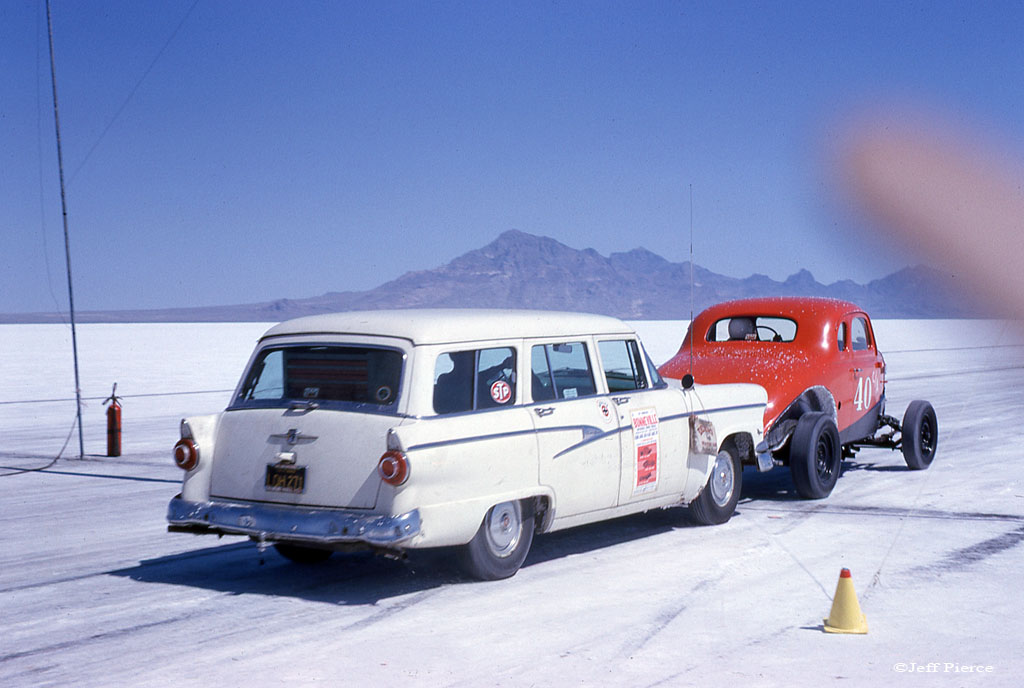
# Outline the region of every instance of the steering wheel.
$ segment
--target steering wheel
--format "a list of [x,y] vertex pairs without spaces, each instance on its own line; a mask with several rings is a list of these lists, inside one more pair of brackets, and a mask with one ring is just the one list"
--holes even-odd
[[[777,342],[781,342],[782,338],[780,334],[775,330],[771,327],[763,324],[759,324],[755,326],[758,330],[762,329],[766,329],[770,331],[773,335],[770,341]],[[766,341],[765,339],[761,341]]]

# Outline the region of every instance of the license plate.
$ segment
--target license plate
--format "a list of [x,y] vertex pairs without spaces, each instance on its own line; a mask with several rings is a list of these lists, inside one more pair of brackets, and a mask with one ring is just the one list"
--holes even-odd
[[266,469],[265,482],[265,490],[270,491],[293,493],[302,493],[304,489],[306,468],[301,466],[284,466],[268,464]]

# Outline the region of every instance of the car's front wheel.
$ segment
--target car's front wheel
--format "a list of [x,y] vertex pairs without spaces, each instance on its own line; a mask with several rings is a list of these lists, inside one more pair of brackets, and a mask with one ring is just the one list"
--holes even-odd
[[829,414],[814,412],[804,414],[799,418],[790,441],[789,453],[790,469],[797,493],[804,499],[822,499],[829,495],[837,482],[841,468],[842,453],[838,429]]
[[510,577],[516,573],[522,565],[531,546],[534,533],[534,515],[530,502],[510,501],[494,505],[487,513],[473,539],[459,551],[460,564],[467,574],[480,580],[496,580]]
[[690,512],[694,521],[701,525],[717,525],[727,522],[733,514],[740,496],[742,484],[742,465],[738,456],[724,448],[715,458],[713,469],[707,483],[699,495],[690,505]]
[[931,404],[927,401],[915,400],[910,403],[904,415],[902,426],[902,442],[901,449],[908,467],[913,470],[920,470],[928,468],[933,461],[937,447],[938,431],[936,414]]

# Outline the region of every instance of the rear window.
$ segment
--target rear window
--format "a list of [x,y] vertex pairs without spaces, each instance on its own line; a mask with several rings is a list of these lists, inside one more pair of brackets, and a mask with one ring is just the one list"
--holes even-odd
[[782,342],[791,342],[795,337],[797,329],[796,321],[786,318],[767,316],[740,316],[720,319],[712,326],[707,335],[707,342],[743,341]]
[[314,403],[325,406],[352,404],[367,404],[384,408],[393,406],[397,400],[402,371],[403,355],[401,351],[385,348],[358,346],[334,346],[325,345],[270,348],[262,350],[247,373],[241,390],[232,407],[260,407],[290,405],[297,402]]

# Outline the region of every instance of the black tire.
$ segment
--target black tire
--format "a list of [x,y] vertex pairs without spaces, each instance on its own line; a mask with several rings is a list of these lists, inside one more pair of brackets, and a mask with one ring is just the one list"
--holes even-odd
[[515,574],[523,564],[532,543],[534,532],[534,513],[530,502],[511,501],[499,504],[489,509],[473,539],[459,550],[459,561],[462,568],[468,575],[479,580],[489,581],[507,578]]
[[920,470],[927,469],[931,464],[936,453],[938,438],[938,428],[936,414],[931,404],[927,401],[915,400],[910,403],[905,412],[902,424],[902,450],[906,463],[911,470]]
[[807,499],[821,499],[829,496],[837,481],[841,470],[842,452],[838,430],[835,423],[829,415],[824,413],[806,413],[799,418],[789,443],[790,470],[796,490],[800,497]]
[[332,556],[333,552],[330,550],[285,543],[278,543],[273,546],[280,555],[295,563],[304,564],[318,564],[324,562]]
[[736,452],[723,449],[715,458],[715,465],[707,482],[699,495],[690,505],[690,513],[693,521],[700,525],[718,525],[727,522],[735,511],[742,488],[742,464]]

